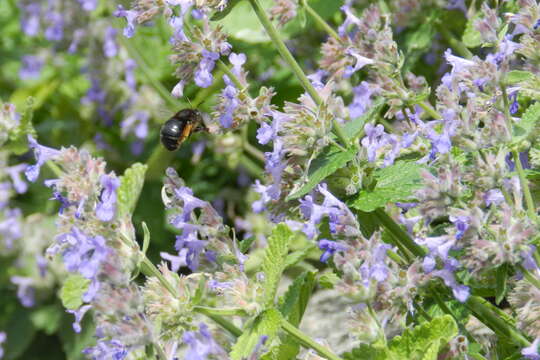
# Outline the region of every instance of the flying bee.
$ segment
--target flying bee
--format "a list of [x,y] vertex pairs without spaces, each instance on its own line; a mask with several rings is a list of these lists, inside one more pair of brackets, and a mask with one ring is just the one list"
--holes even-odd
[[161,128],[160,135],[161,142],[168,151],[176,151],[180,146],[192,133],[207,130],[203,119],[203,115],[200,111],[193,109],[183,109],[178,112],[163,124]]

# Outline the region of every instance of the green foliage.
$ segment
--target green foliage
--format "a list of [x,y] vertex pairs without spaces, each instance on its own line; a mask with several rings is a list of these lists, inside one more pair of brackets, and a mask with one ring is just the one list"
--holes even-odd
[[12,313],[8,322],[4,328],[6,332],[8,340],[6,343],[4,348],[5,352],[5,359],[9,360],[16,359],[31,345],[36,332],[35,328],[30,317],[30,314],[27,310],[19,309]]
[[120,185],[117,190],[118,206],[118,216],[121,218],[131,216],[134,210],[143,186],[144,185],[145,173],[147,169],[147,166],[139,163],[136,163],[129,167],[120,178]]
[[481,33],[475,29],[474,24],[479,18],[478,14],[477,16],[472,17],[468,18],[466,26],[462,36],[462,42],[469,48],[474,48],[478,47],[482,44],[482,40]]
[[281,325],[282,318],[279,312],[275,309],[269,309],[262,313],[254,320],[252,325],[242,333],[242,334],[237,340],[230,353],[230,360],[242,360],[248,357],[253,351],[255,347],[261,340],[261,336],[267,336],[266,344],[271,344],[276,337]]
[[534,79],[536,76],[532,73],[528,71],[518,70],[511,70],[513,71],[509,71],[506,75],[506,83],[510,85],[512,85],[523,82],[529,80]]
[[536,102],[527,108],[527,109],[522,116],[521,120],[516,124],[514,124],[513,131],[513,143],[517,144],[522,141],[530,137],[535,135],[534,130],[540,126],[540,102]]
[[44,331],[46,334],[50,335],[56,332],[59,328],[64,314],[64,310],[56,304],[51,304],[53,305],[44,306],[31,313],[30,318],[33,324],[36,329]]
[[410,329],[405,330],[401,336],[394,337],[386,347],[378,343],[371,346],[364,344],[343,355],[344,360],[399,360],[403,359],[414,360],[436,360],[439,353],[449,341],[453,339],[458,333],[457,325],[451,316],[447,315],[439,317]]
[[349,204],[354,208],[366,212],[370,212],[385,205],[390,202],[410,200],[415,190],[421,188],[421,177],[420,172],[423,166],[413,162],[398,161],[393,165],[385,168],[379,169],[375,172],[375,176],[377,183],[374,189],[370,191],[362,190],[354,200]]
[[308,177],[307,182],[294,192],[287,197],[287,200],[292,200],[303,196],[313,189],[317,185],[327,177],[332,174],[337,170],[344,166],[356,156],[356,149],[352,148],[344,151],[334,145],[330,145],[324,149],[318,157],[312,162],[308,172]]
[[83,303],[81,299],[83,294],[87,291],[91,280],[86,279],[78,274],[70,274],[65,281],[60,291],[60,299],[63,305],[67,309],[78,309]]
[[507,263],[504,263],[497,268],[496,277],[496,304],[499,305],[506,295],[507,291],[507,282],[509,267]]
[[263,304],[267,306],[273,305],[276,292],[282,273],[285,268],[285,258],[288,252],[288,245],[294,233],[283,223],[279,223],[272,231],[272,235],[269,237],[263,260],[262,269],[265,275]]
[[32,124],[33,113],[34,109],[34,98],[28,97],[26,100],[26,105],[18,126],[9,132],[9,142],[6,146],[6,148],[15,154],[19,155],[24,153],[28,151],[28,146],[27,135],[32,135],[30,136],[36,137],[36,132]]
[[363,134],[364,126],[367,122],[372,121],[381,111],[385,104],[385,99],[381,97],[374,100],[372,105],[367,112],[357,119],[353,119],[345,124],[343,127],[344,132],[349,141],[353,141]]

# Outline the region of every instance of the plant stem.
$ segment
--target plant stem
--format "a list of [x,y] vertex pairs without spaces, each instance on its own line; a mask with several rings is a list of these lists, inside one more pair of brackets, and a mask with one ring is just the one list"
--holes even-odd
[[243,144],[244,150],[258,160],[259,160],[264,163],[265,162],[265,158],[263,153],[258,149],[249,143],[248,141],[244,141]]
[[240,165],[251,174],[254,178],[261,179],[264,172],[264,169],[262,168],[250,158],[244,154],[240,157]]
[[396,240],[401,242],[404,246],[416,256],[422,257],[426,255],[426,250],[414,242],[409,236],[405,230],[404,230],[391,218],[381,209],[374,210],[374,214],[385,228],[389,230]]
[[334,354],[329,349],[313,340],[313,339],[306,335],[293,325],[284,319],[283,318],[281,325],[282,329],[294,338],[300,343],[304,346],[312,349],[316,351],[320,355],[330,360],[341,360],[341,358]]
[[487,326],[500,336],[506,337],[514,341],[518,346],[529,346],[530,342],[520,333],[505,321],[492,312],[485,303],[485,300],[477,296],[470,296],[465,304],[474,314],[478,318]]
[[466,59],[470,59],[474,56],[469,50],[464,43],[456,39],[452,33],[445,27],[445,25],[439,23],[437,28],[441,34],[452,48],[460,55]]
[[[155,266],[144,254],[140,253],[143,258],[141,265],[141,271],[144,275],[148,276],[152,276],[156,277],[161,284],[166,288],[173,297],[178,298],[179,294],[177,290],[173,287]],[[241,335],[242,331],[233,324],[219,315],[213,313],[204,307],[195,307],[194,311],[205,315],[237,337]]]
[[432,117],[435,119],[441,119],[442,117],[429,103],[423,102],[418,103],[418,105],[427,113]]
[[540,280],[529,271],[522,266],[520,264],[518,267],[519,269],[523,274],[526,280],[538,289],[540,290]]
[[339,35],[321,16],[308,4],[307,0],[301,0],[300,3],[301,6],[304,7],[308,14],[313,18],[315,22],[321,26],[329,35],[340,43],[342,42],[342,41]]
[[[314,88],[309,80],[284,43],[276,29],[266,14],[259,1],[260,0],[250,0],[253,9],[267,33],[272,40],[278,51],[287,64],[290,66],[293,72],[304,88],[318,106],[322,105],[323,101],[316,89]],[[336,118],[333,118],[333,132],[347,148],[349,144],[346,136]]]

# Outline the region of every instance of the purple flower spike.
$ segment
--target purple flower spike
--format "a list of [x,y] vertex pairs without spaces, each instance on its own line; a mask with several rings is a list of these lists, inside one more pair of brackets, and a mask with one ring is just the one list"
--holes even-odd
[[351,77],[354,73],[358,71],[367,65],[374,64],[375,62],[374,60],[363,56],[356,52],[352,49],[348,49],[347,54],[355,58],[355,65],[353,66],[349,66],[347,67],[343,76],[347,78]]
[[41,6],[39,2],[35,2],[25,5],[20,5],[21,9],[21,27],[24,33],[29,36],[37,36],[39,32],[40,28],[40,24]]
[[373,126],[373,124],[367,123],[364,128],[366,136],[361,141],[362,146],[366,148],[369,162],[374,162],[376,157],[376,152],[379,148],[385,144],[385,136],[384,127],[379,124],[377,126]]
[[325,239],[321,239],[318,244],[319,248],[320,249],[324,251],[320,258],[320,262],[326,263],[331,256],[333,256],[336,251],[345,251],[347,248],[347,246],[337,242]]
[[470,290],[467,286],[459,284],[456,280],[453,272],[449,266],[445,266],[445,268],[441,270],[437,270],[433,272],[434,275],[442,279],[446,286],[451,288],[454,296],[457,300],[463,303],[466,302],[470,294]]
[[92,11],[96,9],[97,5],[97,0],[78,0],[78,1],[83,9],[86,11]]
[[521,353],[526,359],[531,360],[540,360],[539,348],[540,342],[540,338],[536,338],[530,346],[522,349]]
[[123,6],[122,5],[118,5],[118,7],[114,14],[115,17],[125,17],[127,24],[123,31],[123,33],[125,37],[130,38],[134,35],[135,31],[136,17],[137,19],[138,14],[136,11],[132,10],[125,10]]
[[31,278],[19,276],[12,276],[10,280],[14,284],[18,286],[17,295],[21,304],[25,307],[31,307],[35,305],[35,300],[34,296],[35,290],[33,286],[33,279]]
[[22,80],[26,80],[35,79],[39,78],[44,63],[42,59],[37,56],[31,55],[26,55],[22,57],[22,65],[19,71],[19,76]]
[[60,203],[59,214],[61,215],[65,209],[71,205],[67,198],[62,195],[58,191],[54,190],[53,193],[53,197],[48,200],[58,200]]
[[242,70],[242,66],[246,61],[246,55],[242,53],[238,54],[232,52],[229,56],[229,60],[232,65],[233,65],[233,69],[232,70],[235,75],[239,76]]
[[186,187],[181,187],[174,190],[176,197],[183,201],[183,210],[182,214],[177,218],[173,224],[178,227],[179,222],[184,223],[191,221],[191,215],[193,211],[197,208],[204,208],[207,204],[206,202],[197,198],[193,196],[193,192],[190,188]]
[[26,192],[28,187],[27,183],[22,180],[20,173],[25,170],[28,166],[29,165],[22,163],[24,164],[21,164],[10,167],[7,168],[6,171],[11,178],[12,180],[13,186],[15,189],[17,193],[21,194]]
[[195,75],[194,80],[197,85],[202,88],[206,88],[210,86],[213,81],[213,77],[211,73],[215,65],[215,63],[219,58],[219,53],[209,51],[205,49],[202,52],[202,59],[197,70],[195,71]]
[[105,239],[101,236],[91,237],[86,235],[76,227],[73,227],[71,233],[64,234],[63,237],[65,241],[72,245],[72,246],[63,253],[63,259],[67,270],[71,272],[77,272],[87,279],[92,279],[96,277],[102,262],[104,261],[109,253],[109,249],[106,245]]
[[514,115],[514,114],[518,112],[519,108],[519,105],[517,99],[518,92],[517,90],[509,94],[509,99],[511,102],[510,109],[509,107],[510,114]]
[[28,139],[30,148],[34,150],[34,154],[37,160],[37,164],[28,166],[25,171],[25,175],[30,182],[35,182],[39,176],[41,166],[47,161],[53,159],[61,154],[61,151],[38,144],[36,140],[30,135],[28,135]]
[[372,103],[371,96],[374,92],[374,87],[365,81],[362,81],[359,86],[353,88],[354,97],[352,102],[349,106],[349,111],[351,119],[355,119],[363,115]]
[[210,355],[214,355],[218,358],[224,358],[227,356],[224,350],[216,343],[208,329],[208,328],[203,322],[199,326],[199,332],[189,331],[184,333],[183,340],[189,347],[185,354],[185,360],[205,360],[215,358]]
[[100,198],[100,202],[98,204],[96,208],[96,217],[102,221],[111,221],[114,217],[116,210],[116,204],[117,200],[116,189],[119,187],[120,183],[119,179],[113,174],[110,176],[105,174],[101,176],[100,181],[103,188]]
[[239,102],[237,98],[238,91],[228,76],[224,74],[223,79],[226,85],[222,92],[222,96],[225,100],[225,109],[224,113],[220,115],[219,120],[221,124],[224,128],[229,128],[233,126],[233,118],[234,110],[239,106]]
[[93,359],[122,360],[126,358],[128,354],[128,348],[119,341],[114,339],[112,340],[99,340],[94,347],[84,349],[82,352],[87,355]]
[[116,56],[118,52],[118,47],[116,42],[116,38],[117,30],[110,26],[106,30],[104,38],[103,51],[106,57],[109,58]]
[[497,189],[492,189],[488,191],[484,194],[484,199],[486,206],[491,206],[489,205],[493,204],[497,205],[505,201],[504,196],[501,190]]
[[72,314],[75,316],[75,320],[73,324],[72,323],[73,328],[76,333],[80,333],[81,331],[81,327],[80,323],[82,320],[87,311],[91,308],[91,305],[84,305],[79,308],[80,309],[74,310],[67,310],[67,312]]

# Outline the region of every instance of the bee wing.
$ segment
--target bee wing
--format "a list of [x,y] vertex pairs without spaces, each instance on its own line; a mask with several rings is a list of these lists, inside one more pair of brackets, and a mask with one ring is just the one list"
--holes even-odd
[[156,122],[161,123],[163,123],[172,117],[175,113],[172,111],[166,108],[161,108],[155,111],[156,118]]

